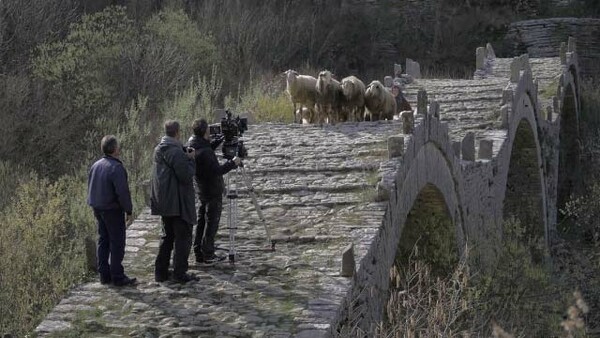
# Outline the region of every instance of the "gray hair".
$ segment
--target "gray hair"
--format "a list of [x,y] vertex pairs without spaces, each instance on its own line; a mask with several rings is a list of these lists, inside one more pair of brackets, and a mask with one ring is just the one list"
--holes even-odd
[[102,138],[101,143],[101,148],[102,152],[106,155],[110,155],[114,153],[116,150],[118,146],[118,142],[117,138],[113,135],[107,135]]
[[178,121],[174,120],[167,120],[164,125],[165,129],[165,133],[166,135],[171,137],[175,137],[177,133],[178,133],[180,129],[180,125]]

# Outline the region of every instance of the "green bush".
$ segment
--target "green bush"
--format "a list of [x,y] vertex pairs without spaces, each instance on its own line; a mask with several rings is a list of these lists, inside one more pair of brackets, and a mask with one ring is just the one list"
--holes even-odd
[[[376,337],[453,337],[476,336],[513,337],[502,333],[511,332],[524,337],[543,337],[560,336],[562,332],[581,332],[585,325],[583,318],[588,309],[580,294],[576,294],[576,305],[568,310],[567,320],[561,321],[571,300],[568,296],[576,287],[572,279],[563,284],[552,278],[552,271],[546,266],[537,263],[530,248],[537,243],[528,242],[523,225],[511,219],[505,223],[504,241],[497,265],[492,272],[479,271],[473,266],[468,266],[470,250],[465,246],[463,257],[445,274],[436,273],[424,251],[415,245],[404,260],[398,259],[390,272],[390,294],[384,311],[385,318],[378,327]],[[352,327],[341,327],[341,337],[364,337],[364,333]]]
[[242,87],[237,91],[242,93],[235,99],[230,96],[225,99],[226,107],[230,107],[239,112],[247,112],[254,118],[256,122],[278,122],[289,123],[293,122],[293,106],[288,96],[285,91],[285,83],[269,77],[264,77],[261,79],[252,81],[246,86]]
[[86,183],[84,177],[65,177],[54,183],[35,177],[20,186],[16,191],[13,203],[0,214],[0,300],[1,304],[11,304],[0,308],[0,332],[21,336],[31,330],[55,304],[69,288],[84,278],[85,267],[84,238],[93,234],[93,222],[89,208],[85,205]]

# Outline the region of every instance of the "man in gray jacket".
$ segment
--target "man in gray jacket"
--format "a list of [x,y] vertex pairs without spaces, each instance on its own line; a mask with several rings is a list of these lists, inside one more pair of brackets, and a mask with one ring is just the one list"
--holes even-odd
[[174,245],[173,272],[174,280],[183,284],[195,278],[187,274],[188,266],[188,259],[191,249],[193,224],[197,221],[193,180],[195,171],[194,152],[193,148],[184,148],[180,140],[180,123],[170,120],[165,123],[165,135],[154,149],[154,162],[151,186],[151,214],[162,216],[162,234],[157,257],[155,263],[155,279],[158,283],[168,279],[168,272],[172,250]]

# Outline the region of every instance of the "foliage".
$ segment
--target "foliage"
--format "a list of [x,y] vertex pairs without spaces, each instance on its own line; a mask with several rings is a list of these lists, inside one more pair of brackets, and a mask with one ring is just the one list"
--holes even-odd
[[175,98],[164,103],[167,118],[178,120],[182,126],[182,135],[192,135],[192,130],[191,126],[194,120],[198,118],[205,118],[209,123],[214,119],[213,112],[217,105],[217,99],[221,92],[222,82],[217,76],[217,67],[213,66],[210,78],[203,76],[190,80],[189,86],[184,90],[176,93]]
[[472,310],[470,274],[465,255],[452,273],[442,278],[436,278],[429,265],[416,256],[416,246],[406,265],[395,265],[390,272],[391,288],[390,296],[385,310],[386,320],[378,326],[377,337],[459,337],[468,336],[471,331],[467,317]]
[[557,330],[560,319],[560,313],[557,308],[558,298],[546,298],[552,291],[550,272],[537,256],[544,244],[544,238],[532,239],[526,233],[526,227],[516,220],[507,220],[504,224],[503,246],[497,261],[497,267],[490,273],[483,273],[479,276],[474,295],[478,302],[475,323],[486,323],[493,318],[500,326],[514,332],[518,331],[528,336],[550,336]]
[[444,216],[437,214],[428,215],[424,214],[418,214],[409,218],[405,225],[402,235],[402,240],[399,246],[397,254],[397,260],[402,263],[408,263],[407,260],[413,252],[418,258],[426,262],[432,270],[435,276],[445,276],[453,270],[457,263],[459,255],[455,237],[455,232],[451,220]]
[[242,89],[238,91],[242,93],[237,99],[233,99],[230,95],[225,101],[227,107],[230,107],[239,112],[247,112],[257,122],[285,122],[289,123],[293,122],[293,107],[286,93],[282,88],[281,82],[267,76],[262,79],[252,81]]
[[67,177],[52,183],[45,179],[35,177],[20,186],[9,208],[0,214],[0,296],[0,303],[11,305],[0,307],[0,332],[11,332],[19,336],[29,331],[73,284],[82,279],[85,269],[84,238],[93,234],[91,216],[85,202],[86,185],[84,175],[77,178]]
[[[513,220],[505,223],[504,243],[494,271],[477,271],[467,263],[472,260],[467,246],[459,262],[446,274],[435,273],[431,265],[427,263],[427,257],[420,253],[419,244],[415,245],[404,260],[398,259],[390,272],[390,292],[385,311],[385,320],[379,324],[376,337],[452,337],[477,336],[514,337],[509,332],[522,337],[545,337],[567,335],[576,332],[580,335],[585,332],[584,314],[589,311],[580,293],[576,294],[575,305],[569,308],[566,320],[561,320],[569,303],[566,296],[578,287],[575,279],[567,275],[563,281],[553,277],[554,273],[564,274],[560,269],[550,270],[547,266],[537,263],[530,249],[532,243],[527,240],[524,226]],[[340,332],[344,337],[365,336],[359,329],[343,327]]]
[[68,35],[64,40],[49,44],[41,45],[38,49],[38,55],[33,62],[33,74],[41,79],[49,81],[62,88],[69,103],[77,110],[90,111],[104,111],[120,92],[121,82],[119,78],[111,75],[118,72],[121,54],[133,42],[135,37],[133,23],[127,16],[123,7],[108,7],[104,11],[84,17],[80,23],[73,24]]

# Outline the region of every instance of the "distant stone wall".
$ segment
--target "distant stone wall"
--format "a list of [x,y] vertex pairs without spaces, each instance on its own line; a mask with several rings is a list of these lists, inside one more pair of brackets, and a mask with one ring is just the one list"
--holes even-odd
[[577,36],[577,50],[580,69],[580,74],[583,78],[600,74],[600,19],[582,18],[553,18],[551,19],[530,20],[513,23],[510,27],[505,39],[507,45],[513,55],[528,53],[530,57],[554,57],[558,56],[561,42],[567,41],[568,36]]

